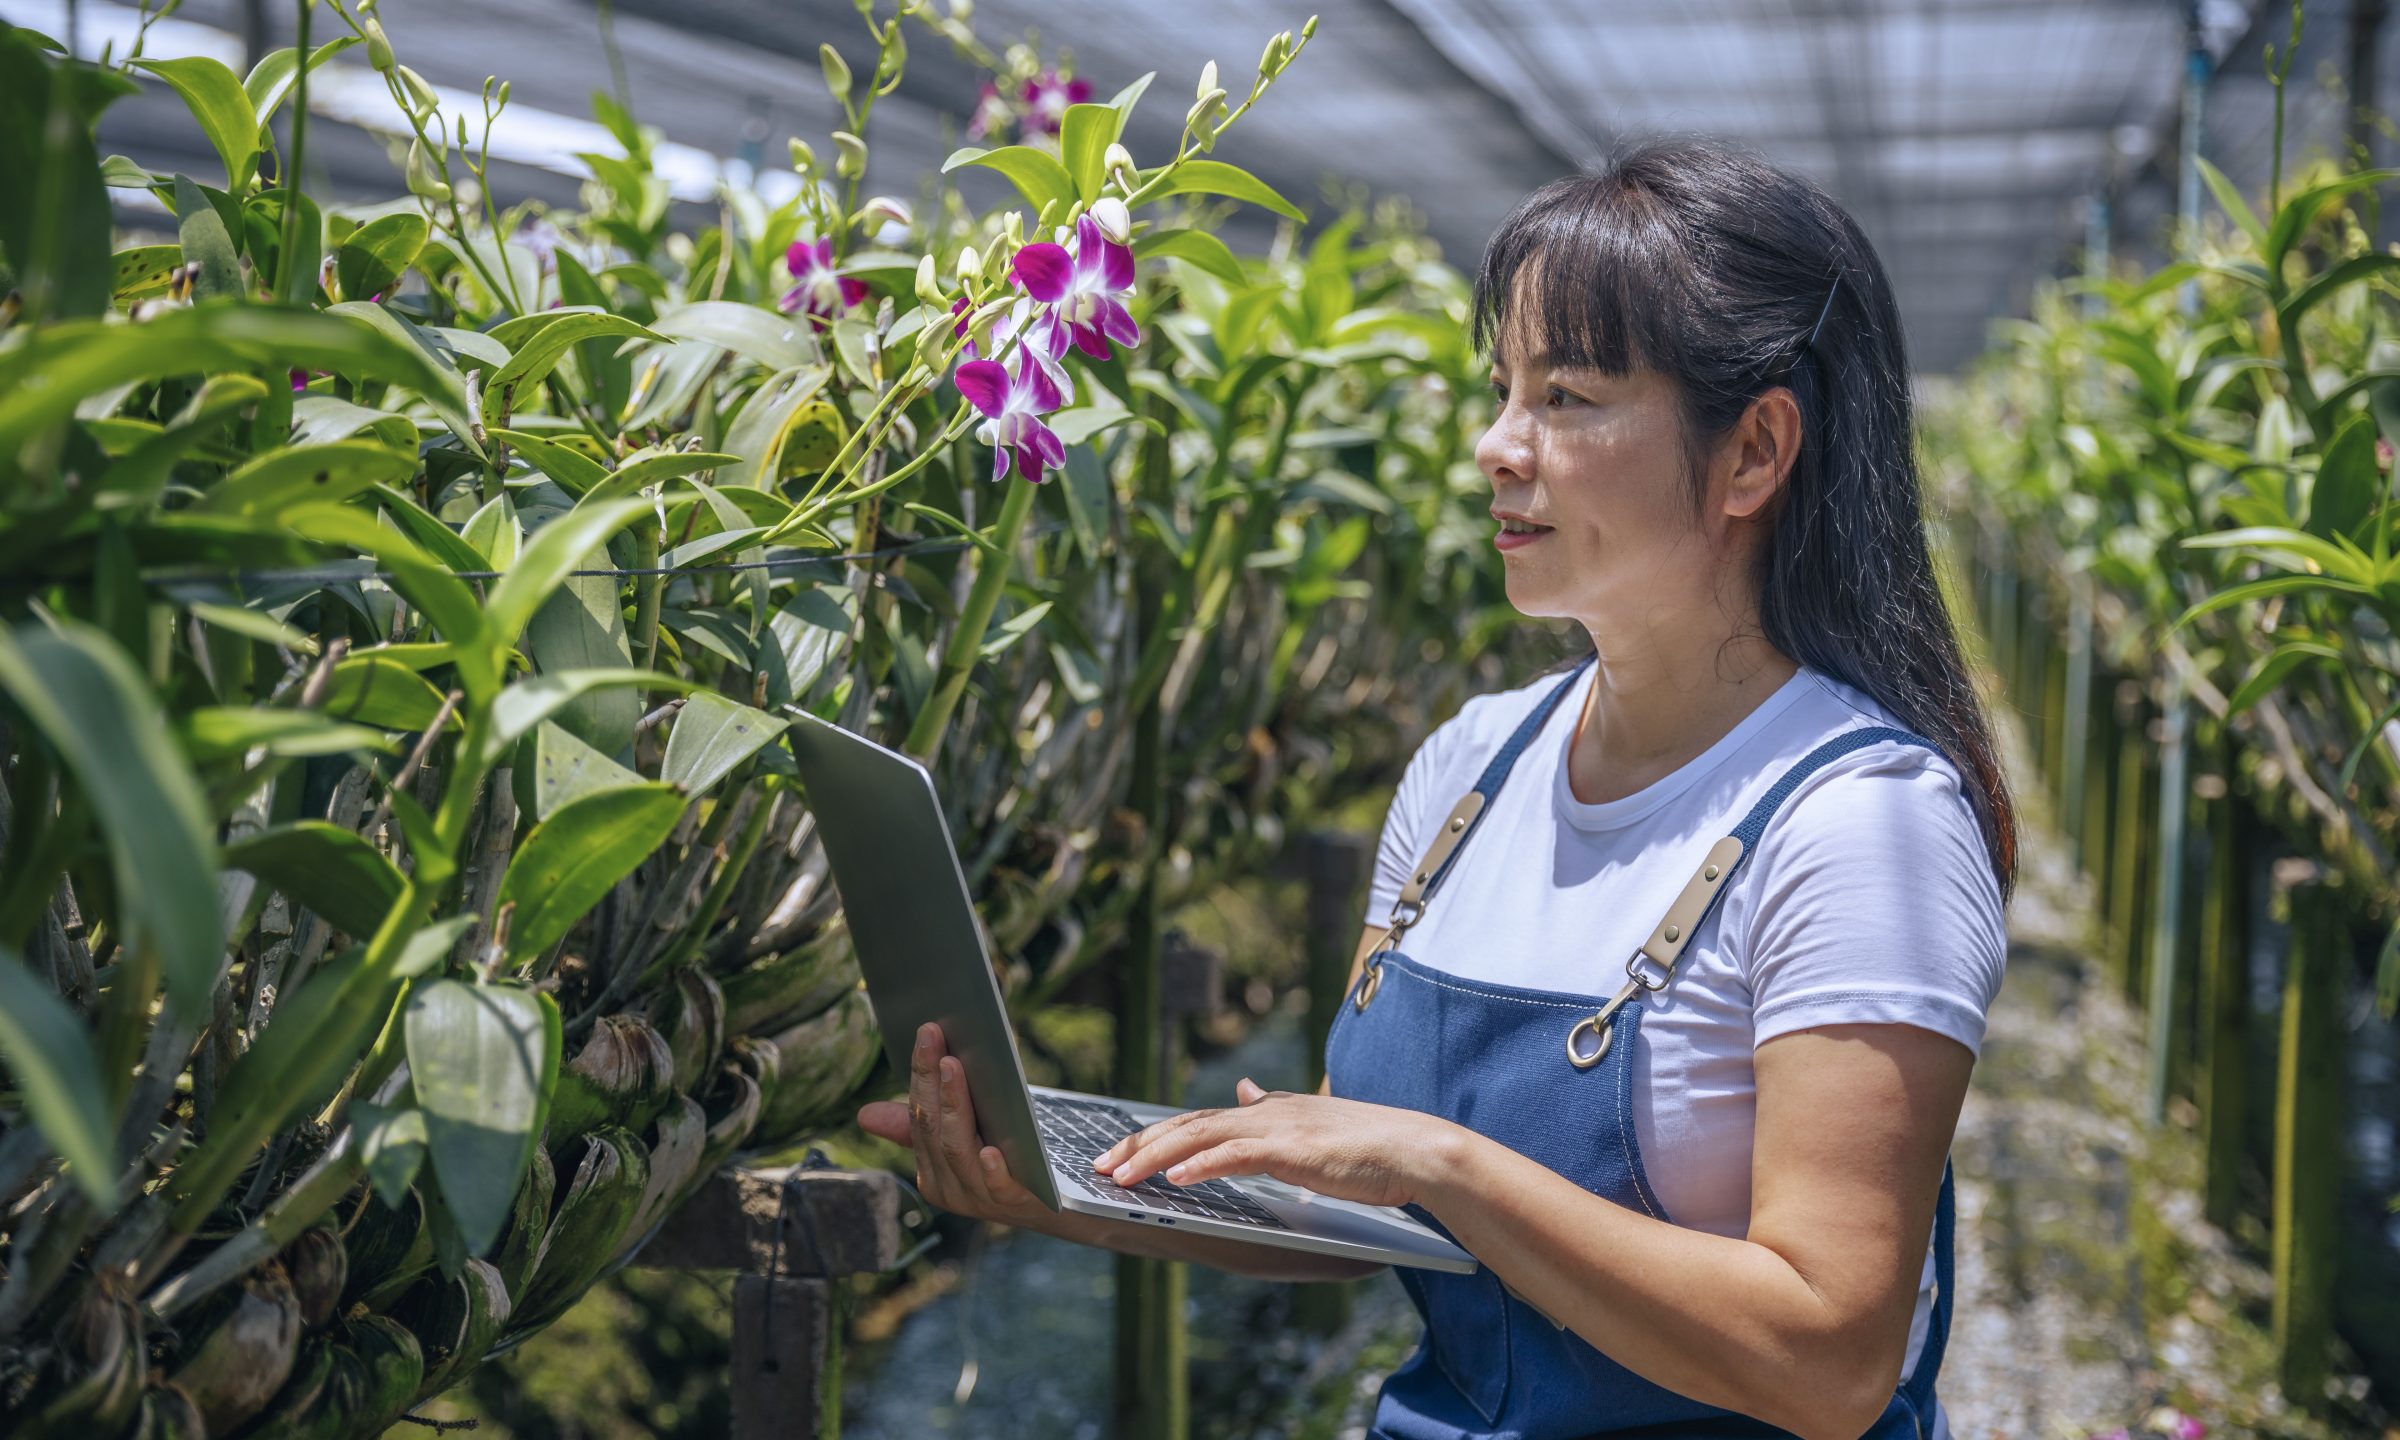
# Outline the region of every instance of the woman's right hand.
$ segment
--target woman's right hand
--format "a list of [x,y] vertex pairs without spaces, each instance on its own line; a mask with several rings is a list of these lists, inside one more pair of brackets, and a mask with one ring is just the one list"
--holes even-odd
[[856,1117],[863,1131],[912,1148],[917,1162],[916,1185],[929,1203],[957,1214],[1023,1228],[1050,1229],[1056,1224],[1056,1214],[1014,1178],[1000,1149],[986,1143],[978,1131],[961,1061],[948,1054],[940,1025],[929,1022],[919,1028],[911,1059],[908,1102],[881,1101],[864,1104]]

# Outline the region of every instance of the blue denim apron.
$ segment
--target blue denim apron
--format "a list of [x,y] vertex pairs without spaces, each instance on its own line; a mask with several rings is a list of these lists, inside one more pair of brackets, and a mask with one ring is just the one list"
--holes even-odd
[[[1666,918],[1627,965],[1628,982],[1612,999],[1463,980],[1405,957],[1395,944],[1449,870],[1516,760],[1591,662],[1587,659],[1560,682],[1511,737],[1449,818],[1403,894],[1387,937],[1368,960],[1328,1038],[1327,1069],[1334,1095],[1436,1114],[1498,1141],[1619,1205],[1668,1220],[1643,1170],[1634,1131],[1632,1088],[1644,994],[1665,988],[1679,956],[1783,801],[1822,764],[1867,744],[1891,739],[1935,748],[1920,736],[1883,726],[1845,732],[1798,761],[1760,800],[1730,837],[1718,841]],[[1487,1268],[1465,1276],[1401,1267],[1399,1276],[1426,1322],[1423,1343],[1384,1384],[1373,1433],[1391,1440],[1561,1440],[1590,1436],[1761,1436],[1786,1434],[1763,1422],[1687,1399],[1631,1372],[1511,1293]],[[1954,1199],[1946,1166],[1933,1230],[1937,1288],[1919,1360],[1867,1437],[1918,1440],[1927,1433],[1952,1309]],[[1430,1213],[1412,1205],[1415,1218],[1442,1230]]]

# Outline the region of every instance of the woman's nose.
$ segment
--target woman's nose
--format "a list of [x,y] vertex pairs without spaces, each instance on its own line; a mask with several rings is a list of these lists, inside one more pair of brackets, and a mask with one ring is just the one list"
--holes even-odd
[[1505,480],[1526,481],[1533,479],[1536,449],[1528,419],[1516,407],[1504,405],[1475,445],[1475,458],[1480,470],[1496,484]]

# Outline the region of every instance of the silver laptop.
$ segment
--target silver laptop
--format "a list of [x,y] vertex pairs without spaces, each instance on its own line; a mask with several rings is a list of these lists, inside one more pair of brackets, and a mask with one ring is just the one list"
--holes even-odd
[[1469,1254],[1400,1210],[1323,1196],[1267,1177],[1242,1177],[1178,1186],[1157,1175],[1125,1188],[1092,1170],[1092,1158],[1129,1133],[1179,1113],[1174,1108],[1027,1085],[994,971],[930,776],[916,761],[789,706],[795,720],[786,732],[826,851],[893,1069],[907,1075],[915,1032],[926,1021],[938,1022],[961,1064],[984,1139],[1000,1148],[1016,1177],[1051,1208],[1295,1249],[1460,1273],[1477,1268]]

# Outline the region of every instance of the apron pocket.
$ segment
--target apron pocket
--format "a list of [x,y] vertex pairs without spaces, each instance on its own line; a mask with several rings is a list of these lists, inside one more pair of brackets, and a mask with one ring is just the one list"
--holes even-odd
[[1496,1424],[1506,1401],[1512,1378],[1511,1308],[1499,1280],[1485,1267],[1468,1276],[1426,1271],[1419,1276],[1428,1313],[1426,1341],[1433,1364],[1485,1422]]

